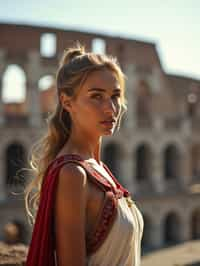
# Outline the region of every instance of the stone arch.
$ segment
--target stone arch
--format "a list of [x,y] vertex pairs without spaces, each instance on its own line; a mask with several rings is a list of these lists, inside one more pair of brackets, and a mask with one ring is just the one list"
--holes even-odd
[[27,229],[25,225],[21,220],[17,219],[13,219],[9,221],[4,225],[3,230],[4,237],[4,241],[9,244],[13,244],[22,243],[27,244]]
[[192,212],[191,219],[191,238],[194,239],[200,239],[200,207],[198,208],[197,208]]
[[123,184],[122,171],[121,166],[122,168],[122,162],[123,158],[122,150],[119,144],[112,142],[107,144],[106,144],[103,149],[103,160],[117,179]]
[[136,114],[137,123],[139,127],[147,127],[151,126],[152,122],[152,95],[150,87],[146,81],[144,80],[140,80],[138,83],[136,91]]
[[147,143],[142,143],[138,145],[135,152],[135,174],[136,180],[140,181],[144,181],[150,178],[151,178],[152,172],[152,153],[151,149]]
[[167,245],[173,245],[179,243],[181,238],[181,231],[180,233],[181,228],[180,223],[181,225],[180,217],[178,213],[174,211],[172,211],[168,213],[164,219],[163,225],[164,233],[164,243]]
[[26,152],[22,144],[16,141],[8,145],[5,152],[5,156],[6,160],[5,159],[6,165],[5,169],[6,171],[5,175],[5,180],[6,186],[13,186],[13,185],[17,187],[17,185],[21,185],[24,183],[24,179],[22,175],[20,172],[21,169],[26,166]]
[[177,147],[175,144],[169,144],[165,147],[164,152],[164,176],[167,180],[172,179],[176,179],[180,177],[180,165],[181,167],[180,160],[181,158],[179,149]]
[[26,76],[24,71],[19,65],[15,64],[10,64],[12,65],[8,65],[3,75],[2,82],[2,98],[3,102],[23,102],[25,101],[26,91],[26,83],[27,81]]

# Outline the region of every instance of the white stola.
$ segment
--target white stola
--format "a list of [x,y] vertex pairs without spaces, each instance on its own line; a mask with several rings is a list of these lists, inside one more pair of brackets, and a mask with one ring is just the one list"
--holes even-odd
[[[140,266],[141,250],[141,242],[143,231],[144,224],[142,215],[134,202],[129,198],[121,197],[123,198],[118,199],[119,202],[117,211],[117,215],[110,231],[108,235],[102,244],[96,252],[89,256],[87,262],[87,266]],[[105,173],[106,177],[110,183],[114,183],[110,176]],[[92,165],[103,174],[101,167],[98,169],[97,163]]]

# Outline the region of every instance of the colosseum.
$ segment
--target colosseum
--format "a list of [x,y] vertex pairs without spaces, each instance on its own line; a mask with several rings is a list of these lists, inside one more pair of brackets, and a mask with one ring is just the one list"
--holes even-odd
[[[133,198],[141,210],[143,215],[145,224],[142,245],[143,252],[168,246],[194,239],[200,239],[200,81],[198,80],[165,72],[155,43],[95,33],[91,33],[54,28],[0,23],[0,135],[1,139],[0,148],[0,240],[7,241],[29,243],[31,235],[31,230],[28,224],[21,188],[30,177],[29,173],[17,175],[19,169],[29,166],[28,162],[32,145],[41,137],[46,128],[46,119],[49,113],[55,108],[56,102],[55,86],[54,81],[58,62],[64,49],[78,40],[85,45],[86,49],[101,53],[107,53],[117,57],[123,70],[127,77],[126,88],[126,97],[128,101],[128,110],[123,118],[120,130],[111,137],[104,138],[102,160],[109,165],[115,175],[125,187],[129,189]],[[15,91],[22,96],[20,100],[6,98],[8,90],[11,94]]]

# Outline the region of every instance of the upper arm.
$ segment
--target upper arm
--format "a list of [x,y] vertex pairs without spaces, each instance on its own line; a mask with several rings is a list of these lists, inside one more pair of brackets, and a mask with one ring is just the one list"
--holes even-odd
[[79,166],[72,163],[70,163],[63,166],[60,171],[58,178],[58,184],[56,193],[55,208],[55,225],[56,245],[56,249],[58,264],[60,266],[81,266],[85,265],[86,248],[85,247],[85,221],[87,189],[87,176],[85,170]]

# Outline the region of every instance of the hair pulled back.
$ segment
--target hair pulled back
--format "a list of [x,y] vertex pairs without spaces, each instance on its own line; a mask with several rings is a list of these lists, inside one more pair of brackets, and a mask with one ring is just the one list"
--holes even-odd
[[122,114],[126,110],[125,89],[125,79],[116,59],[110,56],[86,52],[83,46],[79,44],[72,48],[65,49],[62,57],[60,61],[58,70],[56,76],[57,104],[54,112],[50,114],[47,120],[47,131],[43,137],[37,142],[32,147],[30,163],[33,173],[34,178],[32,180],[25,189],[25,204],[29,222],[32,226],[34,224],[39,202],[42,183],[45,172],[49,164],[56,156],[60,150],[68,140],[70,134],[71,122],[69,113],[65,110],[63,108],[60,101],[60,94],[62,92],[71,97],[76,97],[78,91],[87,78],[90,73],[97,70],[108,69],[114,72],[120,84],[122,91],[121,99],[122,105]]

